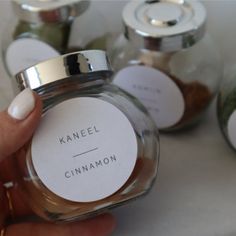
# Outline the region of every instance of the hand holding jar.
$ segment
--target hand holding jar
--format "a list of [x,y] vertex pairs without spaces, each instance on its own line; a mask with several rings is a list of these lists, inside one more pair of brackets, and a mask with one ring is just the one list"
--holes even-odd
[[[35,131],[35,126],[27,127],[30,133],[25,140],[21,136],[25,132],[12,134],[11,130],[20,130],[15,127],[6,132],[10,135],[16,135],[15,139],[9,138],[8,140],[23,140],[14,150],[15,154],[12,160],[12,177],[19,185],[20,192],[31,208],[38,216],[52,222],[69,222],[83,219],[101,214],[114,207],[122,205],[147,193],[152,187],[156,177],[159,160],[159,145],[158,132],[153,122],[150,118],[145,108],[136,99],[109,82],[112,71],[105,52],[97,50],[91,50],[67,54],[38,64],[21,72],[16,75],[19,86],[27,94],[28,89],[32,89],[38,93],[42,99],[43,109],[41,120]],[[21,120],[24,114],[16,106],[10,106],[9,111],[16,115],[15,118]],[[22,108],[32,107],[32,98],[26,98],[22,103]],[[3,144],[7,151],[12,149],[9,145]],[[4,153],[5,157],[10,153]]]
[[[38,95],[29,89],[25,89],[22,93],[19,94],[11,104],[7,111],[0,112],[0,194],[0,225],[1,235],[13,236],[14,235],[31,235],[33,234],[38,236],[45,235],[58,235],[62,236],[67,235],[89,235],[93,236],[97,235],[101,236],[105,235],[109,235],[114,227],[114,220],[110,215],[106,214],[93,219],[65,225],[55,225],[47,223],[37,222],[23,222],[24,217],[32,216],[32,212],[24,202],[19,193],[18,185],[12,183],[12,179],[14,179],[14,172],[12,168],[12,162],[14,158],[13,154],[29,140],[36,128],[40,120],[42,109],[42,104]],[[6,223],[13,223],[6,226],[3,224]]]

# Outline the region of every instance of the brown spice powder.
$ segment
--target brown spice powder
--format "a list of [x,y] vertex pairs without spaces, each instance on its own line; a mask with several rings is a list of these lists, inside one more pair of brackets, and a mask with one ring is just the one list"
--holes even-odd
[[201,113],[205,111],[205,110],[209,104],[213,97],[213,95],[208,88],[204,85],[197,81],[194,81],[189,83],[185,83],[172,75],[170,77],[177,85],[181,91],[183,95],[185,102],[185,110],[183,115],[181,119],[174,127],[178,127],[180,126],[189,124],[192,120],[198,117]]
[[184,82],[175,76],[169,73],[169,67],[168,65],[172,54],[167,54],[169,55],[163,54],[159,60],[153,60],[152,54],[148,55],[142,55],[139,59],[140,61],[138,65],[151,67],[160,71],[167,75],[171,79],[176,83],[182,93],[185,103],[185,110],[181,120],[171,127],[169,127],[170,129],[174,128],[180,128],[184,126],[189,125],[203,113],[210,103],[214,96],[207,86],[197,81],[190,82],[188,83]]
[[[127,181],[119,190],[110,196],[100,200],[86,203],[69,201],[58,196],[52,192],[37,178],[37,174],[33,172],[29,173],[28,170],[27,163],[32,165],[30,149],[26,150],[21,149],[17,155],[18,170],[16,180],[22,186],[21,193],[22,198],[36,214],[49,220],[58,220],[78,218],[79,219],[86,218],[90,213],[96,214],[107,209],[106,208],[114,207],[144,194],[156,175],[158,161],[142,157],[138,157],[136,163],[135,167],[131,175]],[[25,178],[31,178],[31,181],[25,181]],[[44,209],[39,208],[40,204]],[[26,157],[29,161],[25,160]],[[39,194],[39,190],[42,194]],[[101,209],[97,208],[101,206]],[[27,146],[31,144],[28,143]],[[33,173],[33,178],[31,175]]]

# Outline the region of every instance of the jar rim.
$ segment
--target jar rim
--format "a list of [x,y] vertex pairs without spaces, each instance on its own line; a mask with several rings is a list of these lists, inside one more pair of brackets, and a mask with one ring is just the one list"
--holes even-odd
[[[91,81],[103,78],[105,80],[112,75],[112,71],[111,66],[105,51],[99,50],[87,50],[85,51],[80,51],[67,54],[44,61],[28,68],[16,74],[16,79],[19,86],[22,91],[25,88],[37,89],[55,82],[65,81],[65,79],[72,79],[78,83],[91,82]],[[80,82],[80,77],[84,78]]]
[[17,16],[22,20],[31,23],[40,23],[44,22],[47,23],[51,23],[64,22],[69,20],[80,15],[87,10],[90,4],[90,0],[66,0],[68,1],[60,0],[55,1],[49,0],[45,1],[33,0],[35,1],[27,0],[13,0],[12,3],[13,9]]
[[166,52],[175,51],[192,46],[200,40],[201,40],[205,33],[206,29],[206,21],[207,15],[205,7],[200,1],[196,0],[175,1],[165,0],[140,0],[136,1],[130,1],[125,7],[123,11],[123,20],[125,31],[125,37],[138,47]]

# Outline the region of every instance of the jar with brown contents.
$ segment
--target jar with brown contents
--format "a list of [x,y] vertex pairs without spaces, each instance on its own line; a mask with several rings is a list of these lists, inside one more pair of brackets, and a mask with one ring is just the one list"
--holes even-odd
[[161,1],[132,1],[126,5],[123,11],[123,20],[125,28],[125,33],[119,37],[115,43],[111,45],[109,50],[113,67],[117,73],[113,78],[113,82],[138,98],[145,105],[155,122],[158,128],[163,131],[170,131],[190,126],[200,119],[210,104],[218,90],[222,73],[222,63],[216,47],[210,37],[205,31],[206,25],[206,11],[203,5],[198,1],[179,1],[177,2],[165,0]]
[[105,52],[96,50],[78,52],[69,54],[43,62],[25,70],[16,76],[21,89],[29,87],[35,90],[42,97],[44,105],[44,112],[42,120],[31,141],[16,153],[15,163],[17,181],[21,187],[23,196],[38,215],[49,221],[64,222],[86,218],[105,211],[113,207],[118,206],[147,193],[150,189],[156,177],[159,155],[159,144],[158,133],[154,123],[147,113],[146,109],[132,96],[110,83],[111,70]]

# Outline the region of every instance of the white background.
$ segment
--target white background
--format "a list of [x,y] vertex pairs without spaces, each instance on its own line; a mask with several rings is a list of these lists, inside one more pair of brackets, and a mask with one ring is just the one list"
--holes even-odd
[[[217,122],[215,112],[215,103],[214,103],[203,121],[194,129],[180,133],[165,135],[161,134],[161,159],[158,178],[150,194],[144,198],[133,203],[113,211],[117,218],[118,224],[115,236],[222,236],[236,236],[236,154],[228,147],[221,134]],[[226,69],[232,64],[236,64],[236,1],[204,1],[208,11],[208,30],[214,38],[219,47],[225,64]],[[96,1],[97,8],[105,17],[109,23],[110,29],[120,28],[120,12],[125,2],[119,1],[111,0],[109,1]],[[2,30],[7,18],[13,17],[9,13],[10,9],[8,0],[0,0],[0,29],[1,35],[5,34]],[[10,98],[12,94],[9,82],[1,67],[0,72],[0,87],[4,89],[6,97]],[[76,39],[76,34],[73,34],[72,41]]]
[[[236,23],[235,19],[236,11],[236,0],[205,0],[204,3],[207,9],[208,13],[208,31],[213,37],[215,42],[219,45],[219,49],[225,62],[226,68],[232,64],[236,61],[236,47],[234,47],[235,43],[236,33]],[[91,12],[94,12],[94,18],[89,18],[89,25],[88,31],[92,26],[94,24],[100,24],[95,20],[97,16],[101,19],[100,22],[105,23],[105,28],[109,28],[111,32],[112,31],[117,31],[121,30],[122,26],[120,17],[122,9],[125,4],[128,0],[91,0],[92,2]],[[0,0],[0,38],[6,33],[7,29],[7,25],[12,22],[15,16],[13,15],[10,3],[10,0]],[[7,103],[12,96],[13,92],[8,90],[11,88],[9,81],[2,68],[2,64],[0,59],[0,86],[1,98],[3,94],[7,99]],[[74,26],[70,42],[72,44],[77,41],[78,35],[75,33],[78,28],[79,17],[74,25]],[[6,103],[0,99],[0,108],[3,108]],[[98,31],[104,29],[99,26]],[[100,34],[99,32],[96,33]]]

